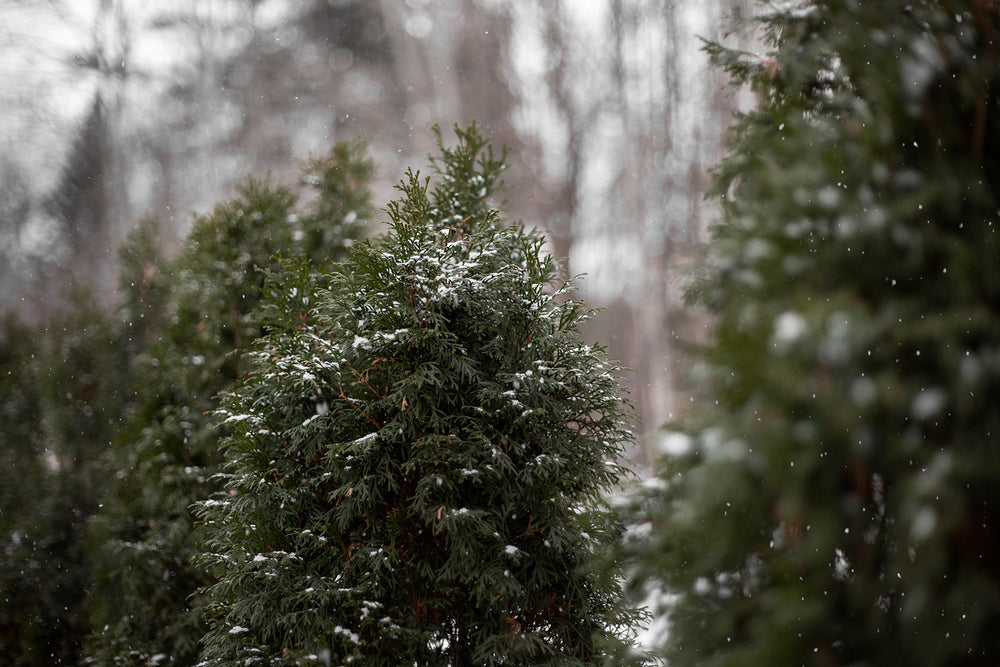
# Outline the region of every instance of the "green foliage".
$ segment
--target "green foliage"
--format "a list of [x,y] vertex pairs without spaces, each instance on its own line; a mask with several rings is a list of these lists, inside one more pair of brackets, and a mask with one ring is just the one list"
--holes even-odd
[[739,120],[729,156],[716,171],[716,193],[724,207],[709,253],[712,264],[694,294],[715,316],[714,334],[703,350],[704,362],[695,378],[712,407],[690,423],[690,455],[664,461],[660,489],[645,497],[652,537],[629,543],[636,560],[635,589],[662,586],[673,595],[665,654],[672,665],[985,665],[1000,662],[1000,511],[995,490],[1000,482],[1000,411],[1000,292],[998,212],[1000,208],[999,19],[995,3],[942,1],[817,2],[784,4],[759,19],[771,51],[761,60],[713,46],[717,60],[757,92],[758,108]]
[[369,186],[374,174],[374,164],[366,155],[366,144],[360,140],[336,143],[327,156],[307,159],[300,184],[316,191],[306,204],[299,223],[302,229],[300,243],[311,262],[317,266],[345,260],[354,239],[362,238],[365,224],[373,208]]
[[544,238],[518,225],[507,226],[486,201],[496,190],[503,165],[474,126],[458,132],[457,147],[441,149],[434,186],[413,172],[398,186],[403,197],[389,204],[390,230],[375,242],[364,242],[322,289],[315,276],[288,263],[267,285],[263,313],[272,331],[255,345],[253,370],[226,398],[222,415],[231,433],[223,445],[228,462],[222,491],[196,509],[210,531],[210,551],[203,556],[219,580],[208,589],[212,627],[205,640],[201,664],[330,664],[401,665],[588,664],[623,647],[613,628],[632,620],[621,604],[615,574],[587,569],[592,550],[617,538],[618,521],[599,499],[624,473],[616,461],[630,435],[619,383],[602,349],[583,344],[577,327],[590,313],[555,282],[554,262],[543,252]]
[[262,332],[255,317],[266,272],[282,266],[277,255],[338,258],[356,235],[372,211],[367,186],[372,170],[361,145],[336,145],[328,156],[311,159],[307,170],[318,175],[316,199],[302,211],[296,207],[297,197],[289,189],[250,179],[240,188],[237,197],[196,218],[179,257],[165,264],[153,254],[147,231],[139,229],[126,256],[126,267],[134,276],[126,281],[126,326],[133,341],[145,341],[134,375],[135,408],[103,461],[112,481],[102,509],[90,527],[96,579],[90,594],[94,632],[88,646],[89,657],[99,664],[193,664],[203,628],[199,603],[191,594],[212,580],[206,570],[190,562],[198,540],[189,506],[218,488],[212,478],[220,462],[218,421],[212,414],[218,395],[243,372],[244,362],[239,352]]
[[81,544],[86,531],[86,519],[94,510],[100,482],[94,460],[112,437],[123,415],[123,400],[114,380],[121,375],[123,360],[121,341],[112,320],[94,306],[87,294],[73,294],[71,309],[50,319],[44,327],[31,327],[12,318],[5,319],[0,337],[0,603],[0,662],[6,665],[77,664],[87,628],[87,613],[84,599],[91,572]]
[[170,281],[166,272],[167,260],[164,255],[160,221],[154,217],[144,217],[132,228],[119,249],[119,260],[121,265],[118,287],[120,302],[118,316],[126,341],[129,359],[135,359],[152,347],[156,338],[164,328],[165,307],[170,293]]

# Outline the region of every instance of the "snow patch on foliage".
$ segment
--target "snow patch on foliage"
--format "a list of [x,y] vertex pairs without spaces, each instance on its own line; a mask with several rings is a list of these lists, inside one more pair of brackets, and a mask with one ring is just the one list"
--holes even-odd
[[922,506],[915,514],[912,520],[910,528],[910,533],[911,539],[915,542],[920,542],[924,540],[932,534],[937,524],[938,519],[936,510],[932,507],[928,506]]
[[348,629],[338,625],[333,628],[333,632],[341,635],[345,637],[350,641],[355,644],[361,645],[360,639],[359,635]]
[[672,431],[662,434],[657,445],[660,452],[669,456],[680,456],[689,453],[693,447],[692,439],[689,435],[679,432]]
[[806,333],[808,328],[805,319],[798,313],[791,311],[787,311],[780,314],[775,321],[772,340],[772,344],[777,347],[782,347],[790,345],[803,337]]
[[819,348],[819,357],[821,361],[832,366],[838,366],[848,361],[851,349],[851,343],[850,339],[852,330],[851,320],[848,314],[841,312],[835,312],[829,318],[826,335],[821,342]]
[[919,420],[925,420],[930,419],[938,415],[944,408],[947,402],[947,397],[944,391],[938,388],[927,388],[920,391],[914,398],[911,409],[913,416]]
[[378,432],[371,432],[354,440],[351,445],[358,446],[363,446],[373,442],[378,436]]
[[910,100],[915,101],[921,98],[930,84],[941,71],[944,65],[944,61],[939,48],[929,37],[921,37],[912,41],[910,45],[910,52],[900,59],[900,73],[905,92]]

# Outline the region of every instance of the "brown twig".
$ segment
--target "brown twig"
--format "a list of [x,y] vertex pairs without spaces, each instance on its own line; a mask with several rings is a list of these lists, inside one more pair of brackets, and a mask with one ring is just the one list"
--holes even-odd
[[340,396],[346,401],[355,409],[379,429],[383,428],[379,423],[362,409],[351,399],[347,396],[342,387],[339,387]]

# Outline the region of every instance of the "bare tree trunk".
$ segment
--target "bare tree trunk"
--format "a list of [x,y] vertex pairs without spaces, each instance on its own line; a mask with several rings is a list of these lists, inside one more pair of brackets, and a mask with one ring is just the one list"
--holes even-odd
[[[727,0],[611,0],[590,7],[597,17],[583,13],[581,5],[554,2],[521,5],[521,28],[541,31],[544,48],[534,69],[547,72],[543,87],[534,82],[522,83],[523,107],[539,110],[532,130],[540,147],[556,145],[563,163],[547,171],[536,164],[535,215],[548,224],[554,248],[596,274],[587,288],[592,301],[608,305],[614,316],[594,323],[614,354],[633,368],[629,389],[642,417],[642,433],[653,434],[668,420],[681,418],[688,399],[677,386],[688,362],[676,341],[688,337],[694,323],[688,321],[680,284],[696,245],[704,241],[711,208],[703,204],[708,169],[721,155],[721,139],[729,123],[730,97],[720,93],[723,76],[710,67],[697,38],[712,35],[721,19]],[[604,21],[604,33],[580,37],[580,25],[593,29],[594,21]],[[601,89],[594,81],[610,83]]]

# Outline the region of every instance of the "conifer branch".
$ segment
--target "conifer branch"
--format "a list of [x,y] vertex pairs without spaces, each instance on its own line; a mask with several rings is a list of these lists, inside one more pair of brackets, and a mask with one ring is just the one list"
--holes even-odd
[[373,424],[377,429],[381,429],[382,427],[376,420],[369,415],[351,399],[346,394],[342,386],[340,386],[339,389],[340,396],[350,405]]

